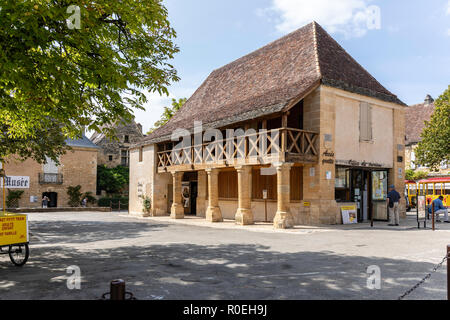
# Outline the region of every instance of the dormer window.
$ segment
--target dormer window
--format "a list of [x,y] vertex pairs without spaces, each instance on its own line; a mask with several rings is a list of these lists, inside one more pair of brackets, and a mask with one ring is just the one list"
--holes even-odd
[[124,143],[129,143],[129,137],[130,136],[126,135],[124,137]]

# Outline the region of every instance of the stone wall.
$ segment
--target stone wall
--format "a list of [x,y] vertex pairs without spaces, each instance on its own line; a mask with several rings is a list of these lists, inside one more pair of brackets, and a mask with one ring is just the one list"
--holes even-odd
[[[120,124],[116,126],[116,134],[117,140],[110,139],[106,137],[95,134],[90,138],[96,145],[100,147],[98,158],[98,165],[105,165],[108,167],[112,168],[122,164],[121,161],[121,154],[122,150],[129,150],[130,146],[135,143],[139,142],[143,136],[142,131],[142,127],[134,121],[128,124]],[[125,141],[125,136],[128,136],[128,142]],[[110,155],[112,158],[111,162],[109,159]]]
[[[43,173],[43,165],[31,159],[26,160],[22,162],[13,157],[9,158],[5,166],[6,174],[10,176],[30,176],[30,189],[22,189],[24,192],[19,202],[19,206],[25,208],[34,208],[41,207],[42,194],[45,192],[57,192],[57,201],[58,207],[68,207],[68,202],[67,187],[72,186],[81,185],[81,193],[88,192],[92,192],[94,196],[96,192],[97,162],[97,150],[89,148],[79,148],[73,147],[72,149],[60,157],[60,165],[58,168],[58,173],[63,175],[63,184],[59,185],[55,184],[39,184],[39,173]],[[37,196],[37,202],[30,202],[30,196]],[[2,194],[0,191],[0,203],[3,203]]]

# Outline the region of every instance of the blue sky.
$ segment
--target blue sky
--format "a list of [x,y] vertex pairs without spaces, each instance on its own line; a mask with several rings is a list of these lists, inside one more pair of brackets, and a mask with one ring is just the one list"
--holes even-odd
[[148,130],[159,118],[164,106],[170,105],[170,98],[190,97],[212,71],[314,20],[320,24],[363,66],[383,85],[407,104],[422,103],[427,93],[437,98],[450,84],[450,0],[298,0],[164,0],[169,13],[169,19],[177,32],[176,44],[181,48],[173,63],[179,74],[181,80],[170,87],[170,97],[161,97],[156,94],[148,94],[149,102],[146,106],[146,111],[136,111],[136,120],[143,124],[144,130]]

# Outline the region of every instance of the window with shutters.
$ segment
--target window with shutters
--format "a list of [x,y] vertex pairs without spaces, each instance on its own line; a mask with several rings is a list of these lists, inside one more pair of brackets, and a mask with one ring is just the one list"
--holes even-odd
[[372,107],[366,102],[361,102],[360,105],[360,141],[366,141],[364,142],[372,141]]

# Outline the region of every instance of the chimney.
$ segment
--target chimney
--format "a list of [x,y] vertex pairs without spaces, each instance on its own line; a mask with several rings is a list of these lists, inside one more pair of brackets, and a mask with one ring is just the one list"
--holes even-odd
[[434,101],[435,100],[431,97],[432,96],[428,94],[425,99],[424,101],[427,106],[433,103]]

